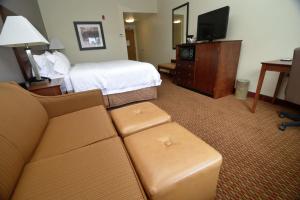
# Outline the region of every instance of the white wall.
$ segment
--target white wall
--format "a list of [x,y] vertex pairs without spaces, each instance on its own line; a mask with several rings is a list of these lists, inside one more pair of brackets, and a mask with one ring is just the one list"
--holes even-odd
[[138,13],[142,12],[147,13],[156,13],[157,11],[157,0],[118,0],[118,4],[119,3],[121,7],[123,12],[133,12]]
[[[157,12],[156,0],[109,0],[111,1],[103,0],[72,0],[72,3],[68,0],[38,0],[40,6],[41,12],[49,38],[56,37],[62,41],[65,47],[65,52],[70,59],[72,63],[85,62],[93,62],[116,59],[128,59],[127,52],[125,33],[123,18],[123,12],[135,11],[136,12]],[[73,21],[102,21],[107,48],[103,50],[96,50],[80,51],[77,41]],[[102,20],[102,15],[104,15],[106,19]]]
[[[190,11],[189,34],[196,35],[197,25],[197,15],[228,5],[231,7],[227,39],[239,39],[243,40],[241,55],[237,78],[249,79],[251,82],[250,87],[250,91],[255,91],[261,66],[259,62],[288,57],[292,57],[293,49],[300,46],[300,0],[253,0],[249,1],[233,0],[190,0]],[[154,65],[163,62],[168,62],[171,58],[175,58],[175,52],[172,48],[172,39],[171,34],[172,26],[171,19],[172,8],[176,7],[186,2],[186,0],[158,0],[158,14],[145,22],[144,26],[145,34],[145,40],[152,41],[142,47],[146,53],[146,60],[151,61]],[[269,72],[266,76],[262,91],[262,93],[267,95],[272,96],[277,82],[278,74]],[[284,96],[281,91],[281,98]]]
[[141,20],[136,23],[136,28],[137,38],[138,48],[139,60],[142,61],[151,63],[155,65],[159,63],[156,58],[162,56],[166,56],[164,55],[158,55],[159,53],[158,52],[165,54],[163,50],[166,46],[163,41],[159,41],[160,37],[160,35],[164,34],[156,27],[159,22],[159,21],[156,16],[157,15],[150,15],[147,17],[145,17]]

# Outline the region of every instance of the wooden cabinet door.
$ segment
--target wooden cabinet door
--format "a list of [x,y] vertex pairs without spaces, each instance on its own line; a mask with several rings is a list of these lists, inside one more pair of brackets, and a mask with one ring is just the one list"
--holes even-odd
[[200,44],[196,46],[196,50],[195,69],[195,83],[194,85],[195,89],[201,92],[211,95],[213,95],[217,72],[218,70],[218,59],[220,48],[219,44],[217,43],[203,43],[205,44]]

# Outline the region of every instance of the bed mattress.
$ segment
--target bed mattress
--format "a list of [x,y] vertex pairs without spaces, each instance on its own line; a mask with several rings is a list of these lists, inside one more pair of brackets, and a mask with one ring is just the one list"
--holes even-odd
[[160,75],[152,64],[148,63],[135,61],[125,60],[117,60],[115,61],[110,61],[98,63],[82,63],[74,65],[67,76],[65,77],[65,81],[71,83],[74,91],[78,92],[96,89],[101,89],[103,94],[105,95],[121,93],[152,87],[158,86],[161,84],[161,80]]

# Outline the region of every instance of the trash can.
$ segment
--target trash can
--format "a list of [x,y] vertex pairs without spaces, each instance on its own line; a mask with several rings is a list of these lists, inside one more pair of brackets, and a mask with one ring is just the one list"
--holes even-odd
[[238,79],[236,83],[235,97],[238,99],[242,100],[246,100],[247,98],[248,92],[250,81],[248,80],[242,79]]

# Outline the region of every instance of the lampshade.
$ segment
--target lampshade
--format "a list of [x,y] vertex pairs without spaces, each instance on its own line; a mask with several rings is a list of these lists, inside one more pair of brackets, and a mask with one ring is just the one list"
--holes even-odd
[[2,31],[0,35],[0,46],[14,47],[33,46],[46,44],[50,44],[48,42],[39,32],[25,17],[21,16],[8,16],[5,21]]
[[66,48],[64,46],[58,38],[52,38],[50,42],[50,44],[49,49],[52,50],[61,50]]

